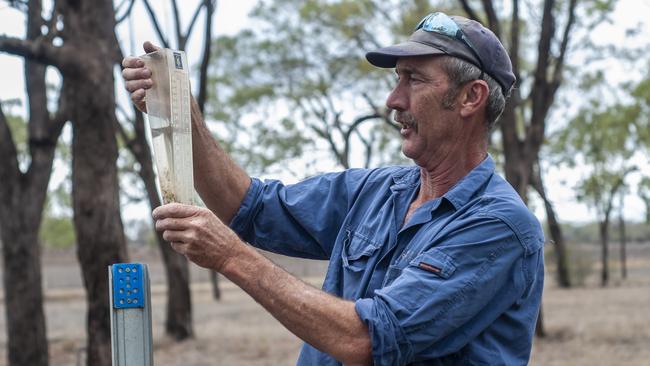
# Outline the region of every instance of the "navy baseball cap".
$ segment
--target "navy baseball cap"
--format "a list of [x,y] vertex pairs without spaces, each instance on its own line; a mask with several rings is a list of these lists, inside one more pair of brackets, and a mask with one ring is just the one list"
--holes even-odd
[[382,48],[367,53],[366,58],[373,65],[384,68],[394,68],[399,57],[434,55],[447,55],[460,58],[475,65],[498,82],[501,87],[503,96],[507,96],[515,82],[516,78],[512,70],[512,65],[506,50],[494,33],[476,21],[459,16],[448,16],[444,13],[436,12],[428,15],[420,22],[415,31],[406,42]]

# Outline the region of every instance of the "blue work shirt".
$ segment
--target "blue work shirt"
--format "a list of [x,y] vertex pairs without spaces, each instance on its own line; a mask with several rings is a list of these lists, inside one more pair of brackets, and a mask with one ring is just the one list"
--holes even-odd
[[[355,303],[356,312],[369,329],[374,365],[522,365],[528,362],[543,289],[543,234],[539,223],[509,184],[494,172],[494,160],[489,156],[442,196],[425,203],[404,223],[405,214],[420,187],[420,169],[416,167],[391,167],[375,169],[353,169],[311,178],[297,184],[286,186],[275,180],[262,181],[254,179],[231,226],[242,238],[258,248],[286,255],[315,259],[330,259],[322,290]],[[341,365],[335,359],[305,343],[297,365]]]

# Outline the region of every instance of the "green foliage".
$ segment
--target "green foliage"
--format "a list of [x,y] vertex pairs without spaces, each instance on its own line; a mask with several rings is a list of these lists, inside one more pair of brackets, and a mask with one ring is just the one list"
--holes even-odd
[[71,217],[60,217],[45,215],[42,222],[39,233],[39,240],[43,246],[51,248],[66,248],[71,247],[75,244],[76,238],[73,223]]
[[[408,2],[400,1],[385,2],[373,0],[350,1],[296,0],[261,1],[251,14],[256,25],[233,36],[221,37],[215,40],[215,56],[211,65],[210,91],[214,91],[206,110],[209,117],[219,125],[215,130],[218,137],[241,164],[254,173],[262,173],[293,160],[309,152],[329,151],[336,164],[346,167],[362,162],[366,166],[395,161],[399,153],[399,138],[387,121],[383,104],[393,82],[392,72],[372,67],[364,58],[366,51],[403,38],[395,29],[402,27],[410,33],[415,25],[415,13],[420,19],[429,1]],[[356,119],[376,114],[382,115],[357,124]]]
[[[633,102],[624,103],[620,102],[609,105],[603,105],[602,98],[589,100],[567,127],[552,136],[552,151],[559,162],[573,167],[579,164],[586,165],[590,172],[580,180],[576,188],[577,199],[595,208],[601,220],[607,220],[613,204],[614,197],[626,188],[625,178],[628,174],[639,169],[632,161],[632,157],[639,152],[646,151],[649,145],[644,139],[648,124],[645,111],[648,105],[644,101],[644,93],[648,92],[645,81],[630,90]],[[588,90],[597,90],[606,86],[603,74],[599,72],[585,77],[581,85]]]

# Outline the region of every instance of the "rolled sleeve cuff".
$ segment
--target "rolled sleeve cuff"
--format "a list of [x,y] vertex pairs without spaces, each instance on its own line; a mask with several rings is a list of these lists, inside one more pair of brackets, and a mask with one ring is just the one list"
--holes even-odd
[[412,347],[397,319],[381,298],[375,297],[357,300],[355,304],[355,310],[362,321],[368,326],[372,347],[372,354],[375,366],[386,365],[400,365],[412,362],[412,356],[413,352]]
[[236,214],[232,219],[229,225],[231,229],[240,234],[240,235],[248,230],[252,224],[253,218],[263,190],[263,184],[258,178],[251,178],[251,183],[241,204],[241,205]]

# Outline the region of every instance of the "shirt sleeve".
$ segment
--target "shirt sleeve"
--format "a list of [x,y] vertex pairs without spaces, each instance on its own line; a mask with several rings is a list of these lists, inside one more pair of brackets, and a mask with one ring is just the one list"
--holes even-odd
[[356,193],[369,175],[369,170],[352,169],[339,173],[333,173],[317,176],[292,185],[285,185],[276,180],[262,181],[254,178],[237,213],[229,226],[245,240],[258,248],[286,255],[314,259],[329,259],[337,235]]
[[429,248],[412,259],[393,283],[375,292],[375,297],[357,300],[355,307],[358,314],[369,328],[375,365],[402,365],[417,361],[424,351],[428,357],[439,357],[456,352],[483,331],[522,296],[532,280],[526,269],[526,261],[538,261],[525,256],[522,243],[509,226],[497,218],[477,217],[434,242]]

